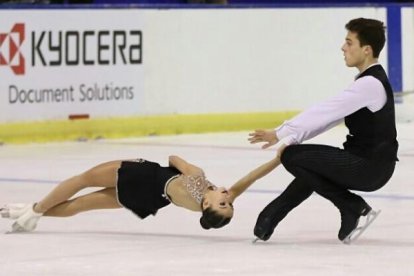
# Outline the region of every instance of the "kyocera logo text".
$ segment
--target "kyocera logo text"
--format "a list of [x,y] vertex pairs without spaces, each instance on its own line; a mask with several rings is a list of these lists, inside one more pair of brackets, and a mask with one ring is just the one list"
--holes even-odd
[[9,66],[13,72],[17,75],[23,75],[25,72],[25,59],[21,52],[20,53],[20,48],[25,38],[25,24],[21,23],[16,23],[11,29],[8,33],[0,33],[0,66]]
[[[32,31],[30,37],[30,45],[31,65],[33,69],[37,67],[88,66],[129,65],[142,64],[142,32],[139,30],[93,30],[58,30]],[[25,60],[23,56],[19,51],[24,39],[24,24],[18,24],[14,25],[10,33],[0,34],[0,65],[9,65],[17,76],[25,73]],[[9,39],[9,61],[5,56],[1,54],[7,39]],[[18,36],[16,39],[13,35]],[[25,57],[29,53],[25,53]]]
[[142,64],[142,32],[139,30],[132,30],[128,31],[122,30],[70,30],[66,31],[48,31],[32,32],[31,37],[31,55],[32,57],[31,62],[33,67],[40,66],[70,66],[85,65],[89,66],[98,65],[135,64]]

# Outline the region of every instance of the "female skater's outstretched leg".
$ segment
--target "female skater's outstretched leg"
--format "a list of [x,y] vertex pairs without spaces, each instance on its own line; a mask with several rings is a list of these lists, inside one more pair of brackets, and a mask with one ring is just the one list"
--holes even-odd
[[[92,187],[115,188],[118,168],[120,167],[122,161],[111,161],[99,165],[79,175],[70,178],[60,183],[45,197],[35,205],[25,206],[20,209],[16,208],[12,209],[6,207],[1,210],[2,216],[17,219],[12,228],[13,232],[30,231],[36,229],[37,222],[42,215],[52,208],[66,202],[70,203],[69,199],[82,189]],[[94,196],[90,198],[95,198],[99,193]],[[111,202],[110,206],[114,206]],[[91,208],[96,210],[96,207]],[[53,215],[53,210],[51,212]]]
[[104,188],[104,189],[80,196],[66,201],[54,206],[46,211],[42,216],[59,217],[66,217],[75,215],[79,213],[91,210],[102,209],[113,209],[122,207],[118,202],[116,196],[116,188]]
[[45,197],[34,206],[34,211],[38,213],[44,213],[53,207],[68,200],[79,191],[86,188],[93,187],[114,188],[116,184],[117,174],[118,169],[121,165],[121,161],[111,161],[99,165],[79,175],[70,178],[62,182],[57,186]]

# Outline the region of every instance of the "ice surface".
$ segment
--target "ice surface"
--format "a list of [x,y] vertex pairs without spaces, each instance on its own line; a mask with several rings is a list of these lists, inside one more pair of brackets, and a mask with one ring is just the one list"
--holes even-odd
[[[235,202],[235,215],[230,225],[218,230],[204,230],[197,224],[200,215],[171,205],[159,211],[156,216],[141,220],[125,209],[92,211],[68,218],[41,218],[36,232],[21,234],[3,234],[10,230],[12,221],[0,218],[0,246],[2,254],[0,261],[0,276],[29,275],[33,276],[58,275],[269,275],[414,275],[414,168],[414,124],[400,124],[398,128],[400,145],[399,162],[394,175],[390,182],[380,190],[372,193],[361,193],[373,208],[382,209],[382,213],[354,245],[344,245],[337,238],[340,221],[339,212],[331,203],[315,194],[292,212],[279,225],[269,241],[252,244],[254,223],[260,210],[284,189],[292,177],[281,167],[256,183]],[[247,141],[247,132],[153,137],[131,139],[23,145],[4,145],[0,147],[0,203],[33,202],[39,200],[60,181],[105,161],[140,157],[167,165],[168,154],[176,154],[203,168],[211,181],[220,186],[229,186],[248,171],[270,159],[275,149],[263,150],[257,145],[250,145]],[[310,142],[340,145],[343,139],[344,127],[338,127]]]

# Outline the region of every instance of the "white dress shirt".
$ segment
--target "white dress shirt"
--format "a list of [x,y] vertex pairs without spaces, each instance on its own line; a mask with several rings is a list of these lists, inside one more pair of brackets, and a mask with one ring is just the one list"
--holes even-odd
[[324,101],[312,106],[291,119],[284,122],[282,125],[275,129],[277,137],[286,145],[299,144],[318,135],[339,124],[343,121],[345,117],[365,107],[367,107],[371,112],[375,112],[379,110],[385,105],[387,98],[385,89],[380,81],[372,76],[366,76],[357,79],[347,88],[342,91],[338,94]]

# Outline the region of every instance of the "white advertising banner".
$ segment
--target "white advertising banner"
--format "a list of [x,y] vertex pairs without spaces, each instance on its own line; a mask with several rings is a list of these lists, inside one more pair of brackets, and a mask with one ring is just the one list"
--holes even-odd
[[143,16],[139,10],[0,10],[0,122],[7,122],[52,119],[65,119],[73,115],[86,114],[92,117],[126,116],[139,114],[143,95]]

